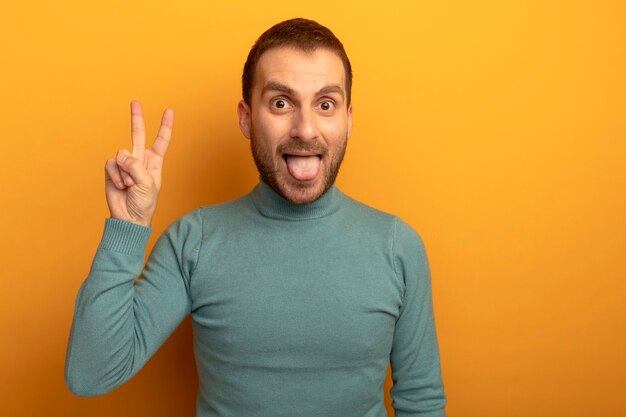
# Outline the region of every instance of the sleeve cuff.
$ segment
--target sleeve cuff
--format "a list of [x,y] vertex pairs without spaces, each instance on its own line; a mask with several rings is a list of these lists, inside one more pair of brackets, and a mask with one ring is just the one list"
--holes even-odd
[[105,250],[134,255],[143,255],[145,251],[152,228],[139,225],[134,223],[112,218],[106,219],[104,232],[98,250]]

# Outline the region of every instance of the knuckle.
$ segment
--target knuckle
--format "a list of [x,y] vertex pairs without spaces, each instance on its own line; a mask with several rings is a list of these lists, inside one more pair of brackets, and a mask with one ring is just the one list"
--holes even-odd
[[117,162],[115,158],[109,158],[105,163],[105,170],[108,171],[112,171],[116,169],[117,167]]

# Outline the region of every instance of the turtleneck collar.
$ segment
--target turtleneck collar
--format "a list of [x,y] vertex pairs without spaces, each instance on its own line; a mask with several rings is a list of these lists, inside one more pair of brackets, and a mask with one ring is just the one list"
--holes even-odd
[[292,204],[274,191],[271,187],[261,180],[258,185],[253,189],[251,194],[252,202],[262,215],[266,217],[283,220],[306,220],[324,217],[333,213],[339,209],[343,194],[334,185],[323,195],[317,200],[309,204],[300,205]]

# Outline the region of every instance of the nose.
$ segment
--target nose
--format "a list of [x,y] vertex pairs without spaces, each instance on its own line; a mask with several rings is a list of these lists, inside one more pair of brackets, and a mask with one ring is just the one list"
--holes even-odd
[[310,109],[301,107],[298,111],[294,112],[293,123],[290,134],[292,138],[296,138],[307,141],[316,139],[318,136],[318,132],[314,112]]

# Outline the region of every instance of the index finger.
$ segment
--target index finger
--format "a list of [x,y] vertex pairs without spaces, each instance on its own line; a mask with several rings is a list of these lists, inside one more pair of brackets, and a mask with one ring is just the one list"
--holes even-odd
[[132,154],[137,160],[143,161],[145,146],[145,129],[143,113],[141,103],[138,101],[131,101],[131,130],[133,149]]
[[167,151],[170,142],[173,125],[174,117],[173,110],[169,109],[166,109],[163,114],[158,134],[155,140],[151,149],[154,153],[162,157],[164,156]]

